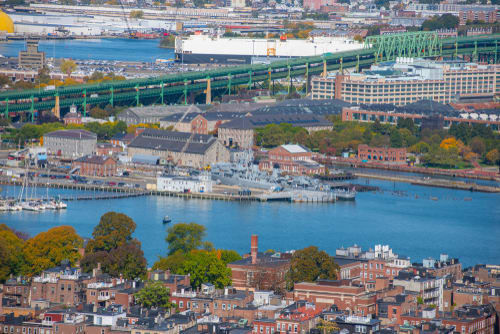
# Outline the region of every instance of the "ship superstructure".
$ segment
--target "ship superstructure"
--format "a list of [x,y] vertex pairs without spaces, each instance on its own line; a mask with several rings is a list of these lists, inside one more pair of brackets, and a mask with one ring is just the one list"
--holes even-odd
[[256,60],[265,58],[270,60],[308,56],[321,55],[327,53],[331,53],[361,49],[364,45],[352,39],[343,37],[317,37],[305,39],[291,39],[281,38],[277,39],[255,38],[228,38],[203,34],[195,34],[188,37],[176,37],[175,52],[177,61],[185,63],[209,63],[232,64],[249,64]]

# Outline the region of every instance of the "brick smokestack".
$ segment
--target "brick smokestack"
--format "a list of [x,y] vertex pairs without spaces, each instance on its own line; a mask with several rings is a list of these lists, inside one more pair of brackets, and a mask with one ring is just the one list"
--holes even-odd
[[252,264],[256,264],[257,263],[258,245],[258,236],[256,235],[252,235],[251,238],[251,250]]

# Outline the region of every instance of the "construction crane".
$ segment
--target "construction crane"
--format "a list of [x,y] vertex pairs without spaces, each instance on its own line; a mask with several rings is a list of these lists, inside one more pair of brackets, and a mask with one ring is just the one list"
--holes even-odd
[[118,0],[119,4],[121,8],[123,17],[126,24],[127,31],[130,37],[134,37],[134,34],[130,27],[127,14],[126,14],[124,6],[121,0]]

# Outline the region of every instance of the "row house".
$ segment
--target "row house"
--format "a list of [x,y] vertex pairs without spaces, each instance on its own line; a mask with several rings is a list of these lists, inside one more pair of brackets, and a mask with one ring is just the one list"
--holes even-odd
[[12,334],[56,334],[51,324],[43,323],[45,322],[32,319],[25,316],[17,316],[17,317],[12,314],[5,315],[0,315],[0,333],[7,334],[7,333]]
[[349,285],[352,281],[342,280],[335,281],[327,280],[319,280],[313,283],[309,282],[302,282],[294,284],[294,289],[291,293],[294,301],[303,300],[311,302],[321,307],[329,307],[335,304],[341,310],[350,314],[361,315],[366,315],[375,314],[376,310],[376,294],[368,291],[362,286]]
[[165,286],[171,290],[169,291],[177,291],[181,288],[190,286],[190,274],[184,275],[173,274],[168,270],[165,271],[161,270],[155,270],[148,273],[148,279],[154,281],[160,281]]
[[497,319],[497,315],[492,305],[484,305],[478,306],[466,305],[451,312],[440,312],[433,308],[428,308],[418,312],[412,312],[402,315],[400,325],[405,326],[411,325],[416,326],[429,321],[438,322],[445,326],[452,326],[456,329],[453,332],[467,334],[471,333],[480,334],[495,334],[495,326]]
[[311,329],[315,328],[320,318],[323,309],[313,303],[305,301],[297,301],[297,302],[289,306],[281,311],[279,316],[276,320],[276,332],[289,334],[294,333],[298,333],[302,334],[309,333]]
[[444,305],[443,300],[443,291],[445,283],[445,278],[441,277],[428,276],[424,277],[416,275],[412,272],[406,271],[400,271],[399,275],[393,279],[393,286],[402,286],[406,292],[410,292],[417,293],[423,304],[437,307],[439,310],[443,310]]
[[[30,307],[30,286],[27,280],[26,281],[23,277],[19,277],[16,279],[13,278],[6,281],[3,285],[3,298],[0,298],[0,304],[2,304],[1,301],[3,300],[5,305],[3,306],[14,307],[22,307],[20,308]],[[0,308],[1,311],[1,305]]]
[[33,278],[31,284],[31,301],[44,300],[57,304],[65,304],[70,306],[77,305],[85,301],[85,287],[87,283],[91,278],[90,275],[82,274],[81,269],[79,268],[71,268],[68,263],[62,263],[61,266],[56,267],[45,270],[41,275]]
[[139,288],[143,286],[143,284],[138,282],[128,282],[121,278],[119,279],[111,279],[110,282],[94,282],[87,284],[85,294],[86,292],[86,303],[94,305],[96,307],[109,307],[110,305],[117,304],[122,305],[125,310],[128,310],[134,303],[134,293],[138,292]]
[[417,307],[417,302],[415,294],[399,294],[394,296],[387,296],[383,298],[377,300],[377,318],[380,319],[383,325],[392,325],[401,323],[401,315],[416,311]]

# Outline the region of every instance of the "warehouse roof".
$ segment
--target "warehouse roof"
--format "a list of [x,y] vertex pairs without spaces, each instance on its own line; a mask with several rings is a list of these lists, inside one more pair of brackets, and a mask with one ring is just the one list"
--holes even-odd
[[252,129],[265,126],[271,124],[276,124],[287,123],[293,126],[304,127],[323,127],[332,126],[332,123],[320,116],[305,114],[283,114],[271,113],[269,114],[262,114],[233,120],[221,125],[220,128],[248,129]]
[[58,130],[51,132],[45,134],[44,137],[66,138],[69,139],[96,139],[97,141],[97,136],[96,134],[86,130],[76,129],[72,129],[70,130]]
[[[212,135],[195,134],[180,132],[146,129],[129,144],[127,147],[149,149],[158,151],[165,151],[180,152],[184,149],[184,153],[200,154],[204,154],[212,145],[216,143],[216,139]],[[190,138],[190,142],[186,147],[186,144]]]
[[165,117],[161,119],[161,121],[174,122],[178,122],[182,119],[183,122],[191,122],[196,116],[200,115],[209,121],[228,120],[245,117],[245,113],[235,112],[215,112],[210,111],[202,113],[194,112],[190,112],[185,115],[183,119],[183,113],[178,113],[171,115]]

